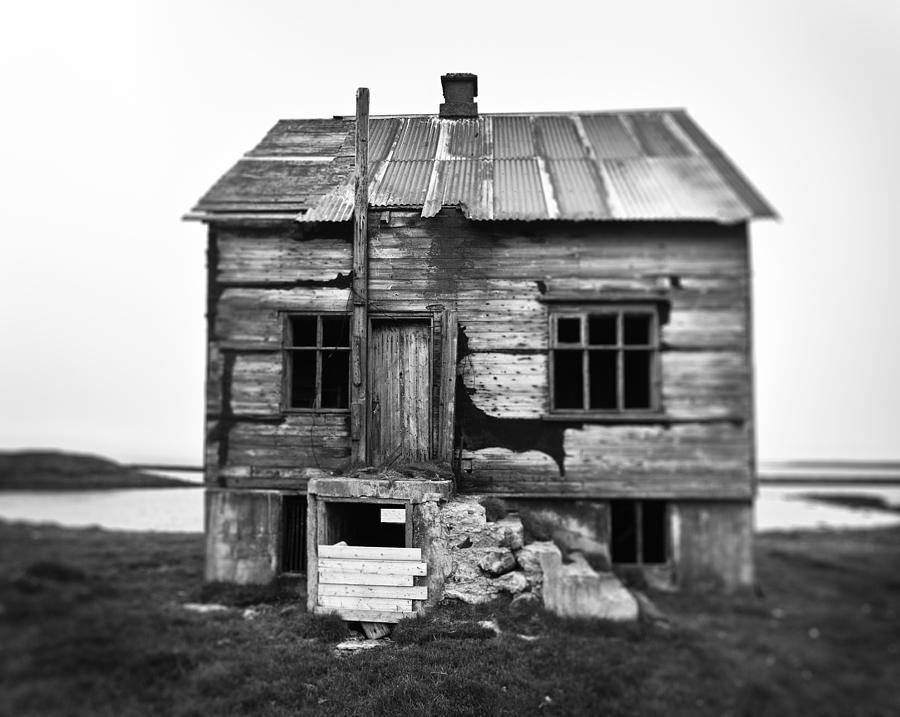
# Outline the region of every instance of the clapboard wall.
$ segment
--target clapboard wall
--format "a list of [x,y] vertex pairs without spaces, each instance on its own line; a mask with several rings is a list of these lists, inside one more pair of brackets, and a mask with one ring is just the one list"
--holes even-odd
[[[752,494],[752,410],[749,353],[749,274],[746,224],[725,226],[707,222],[483,222],[467,220],[451,208],[426,221],[415,212],[377,212],[370,214],[370,312],[434,311],[439,306],[458,310],[457,410],[459,490],[523,496],[749,498]],[[349,464],[349,417],[341,414],[303,414],[282,412],[282,311],[350,311],[351,229],[347,224],[303,226],[286,222],[265,227],[211,226],[208,270],[210,274],[207,467],[208,481],[224,486],[302,488],[311,469],[340,470]],[[548,315],[553,297],[652,297],[664,307],[665,321],[661,326],[661,415],[649,422],[553,421],[549,415]]]

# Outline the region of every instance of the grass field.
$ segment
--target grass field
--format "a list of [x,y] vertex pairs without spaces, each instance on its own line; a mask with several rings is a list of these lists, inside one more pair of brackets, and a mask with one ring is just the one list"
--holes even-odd
[[[690,595],[650,595],[667,619],[622,626],[560,619],[535,609],[513,610],[501,603],[476,609],[457,605],[399,626],[389,646],[355,654],[335,653],[334,646],[346,629],[339,620],[310,616],[286,594],[273,590],[224,590],[202,586],[202,537],[197,534],[144,534],[0,524],[0,715],[430,715],[817,715],[897,715],[900,708],[900,529],[836,533],[774,534],[758,538],[759,593],[727,598]],[[183,603],[215,598],[237,606],[202,615],[185,609]],[[477,626],[478,620],[495,617],[502,631],[498,638]]]

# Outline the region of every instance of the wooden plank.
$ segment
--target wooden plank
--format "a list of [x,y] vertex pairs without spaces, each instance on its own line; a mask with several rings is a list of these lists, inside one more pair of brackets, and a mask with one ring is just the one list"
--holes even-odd
[[343,619],[347,621],[396,623],[405,618],[412,617],[416,614],[411,611],[356,610],[352,609],[337,609],[333,607],[314,606],[311,611],[316,614],[327,614],[338,612]]
[[427,564],[422,562],[377,560],[358,560],[326,558],[320,557],[317,562],[318,568],[332,570],[337,572],[360,573],[366,574],[370,573],[388,575],[409,575],[422,576],[427,574]]
[[369,89],[359,88],[356,95],[354,190],[354,227],[352,249],[353,282],[352,288],[351,347],[351,363],[354,380],[350,383],[350,400],[354,420],[351,435],[351,459],[354,464],[366,463],[368,455],[367,444],[368,402],[367,368],[368,346],[368,256],[369,250],[368,227],[368,149],[369,127]]
[[412,610],[412,599],[387,598],[348,597],[325,595],[320,593],[318,599],[318,605],[325,607],[343,608],[369,610],[398,611],[404,611],[408,612]]
[[311,572],[318,572],[319,581],[324,584],[365,585],[410,586],[414,584],[414,575],[385,574],[340,571],[324,568],[317,570]]
[[422,548],[405,548],[358,546],[336,545],[319,545],[318,549],[320,558],[329,558],[359,560],[411,561],[422,561]]
[[349,275],[351,268],[351,246],[344,238],[305,236],[301,242],[291,238],[276,230],[262,232],[258,230],[251,235],[229,227],[220,230],[218,239],[219,259],[216,280],[223,285],[260,284],[287,284],[297,282],[326,282],[335,280],[340,274]]
[[427,600],[427,586],[396,586],[364,585],[330,584],[322,580],[320,575],[320,581],[318,590],[318,596],[385,598],[397,598],[421,600]]
[[454,309],[448,309],[443,312],[442,323],[442,335],[439,398],[439,414],[437,430],[437,449],[435,457],[438,461],[452,463],[452,458],[454,431],[457,351],[458,335],[458,312]]
[[237,420],[231,425],[228,435],[229,447],[228,460],[229,466],[251,466],[255,472],[260,469],[319,466],[324,469],[341,469],[347,466],[349,459],[349,416],[345,413],[290,413],[274,421],[253,421]]

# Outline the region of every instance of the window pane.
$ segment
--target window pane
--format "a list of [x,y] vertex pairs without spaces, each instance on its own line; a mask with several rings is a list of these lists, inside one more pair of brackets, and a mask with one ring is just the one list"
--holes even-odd
[[561,317],[557,319],[557,341],[561,343],[581,343],[581,319],[576,317],[574,318],[565,318]]
[[554,366],[554,400],[556,409],[583,409],[583,380],[582,351],[565,350],[563,351],[555,351],[553,356]]
[[322,345],[332,347],[336,346],[349,347],[350,321],[349,317],[322,317]]
[[346,408],[349,404],[348,398],[349,382],[349,351],[322,351],[322,395],[321,408]]
[[617,342],[617,315],[613,314],[596,314],[588,316],[589,343],[592,345],[615,345]]
[[290,318],[293,346],[316,346],[317,320],[315,316],[294,316]]
[[631,500],[611,500],[610,504],[611,542],[610,547],[612,563],[637,563],[637,533],[636,502]]
[[648,409],[652,407],[651,400],[651,375],[652,355],[651,351],[632,350],[624,352],[624,409]]
[[289,359],[291,363],[291,395],[290,406],[294,408],[313,408],[315,396],[316,368],[316,351],[295,351],[289,353]]
[[646,314],[624,314],[624,321],[623,329],[624,337],[624,344],[629,345],[647,345],[651,344],[650,328],[651,326],[651,317]]
[[590,409],[613,410],[617,408],[617,351],[589,351],[590,388]]
[[655,500],[647,500],[642,502],[642,531],[643,563],[648,564],[664,563],[666,559],[666,506],[665,501]]

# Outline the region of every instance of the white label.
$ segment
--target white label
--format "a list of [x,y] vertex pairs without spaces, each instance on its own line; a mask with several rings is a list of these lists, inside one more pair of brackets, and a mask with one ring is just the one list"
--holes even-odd
[[396,523],[405,524],[406,520],[406,512],[405,508],[391,509],[382,508],[380,510],[382,523]]

